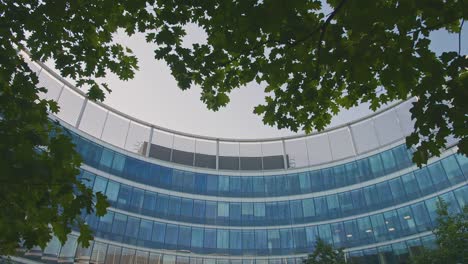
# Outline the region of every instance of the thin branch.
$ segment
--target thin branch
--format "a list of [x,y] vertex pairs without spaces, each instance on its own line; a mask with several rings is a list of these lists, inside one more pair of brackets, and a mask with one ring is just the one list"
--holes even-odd
[[342,0],[339,4],[328,17],[326,21],[324,23],[320,28],[321,29],[321,33],[317,45],[317,54],[316,73],[316,77],[319,78],[320,70],[319,71],[320,61],[320,54],[322,46],[322,42],[324,39],[326,31],[328,26],[331,22],[332,20],[344,5],[345,4],[347,0]]
[[464,23],[464,19],[462,19],[458,36],[458,55],[461,56],[461,49],[462,35],[462,31]]

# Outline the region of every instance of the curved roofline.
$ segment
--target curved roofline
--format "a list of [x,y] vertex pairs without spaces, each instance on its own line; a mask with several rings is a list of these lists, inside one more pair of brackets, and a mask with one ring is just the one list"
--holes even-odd
[[[267,142],[287,140],[296,139],[310,136],[312,135],[323,134],[349,126],[360,122],[364,120],[369,119],[382,113],[388,111],[405,102],[407,102],[402,100],[394,103],[386,107],[376,111],[370,114],[349,122],[327,128],[321,131],[315,131],[309,134],[303,133],[295,135],[277,137],[263,138],[228,138],[207,136],[184,132],[167,128],[147,122],[129,115],[118,110],[101,102],[92,100],[92,102],[107,110],[115,113],[134,122],[165,132],[192,138],[205,140],[229,142]],[[42,62],[38,61],[32,61],[37,64],[48,73],[77,93],[88,99],[87,95],[52,69]],[[31,59],[31,53],[27,50],[23,50]]]

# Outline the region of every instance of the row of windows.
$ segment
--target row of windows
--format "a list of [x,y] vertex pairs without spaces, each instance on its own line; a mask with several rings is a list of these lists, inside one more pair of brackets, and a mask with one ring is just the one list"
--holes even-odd
[[[204,254],[212,253],[238,255],[269,255],[305,253],[314,245],[318,236],[336,247],[356,247],[394,239],[418,233],[432,230],[436,222],[436,208],[437,197],[407,206],[372,215],[334,223],[299,227],[272,229],[220,229],[179,225],[147,220],[111,211],[101,218],[91,215],[85,218],[97,237],[119,242],[151,248],[158,248],[174,250],[184,250]],[[468,184],[453,191],[448,192],[440,196],[449,204],[449,212],[458,214],[468,202]]]
[[[228,202],[197,200],[162,194],[148,191],[120,183],[83,171],[82,177],[84,182],[96,192],[105,193],[113,207],[133,212],[165,219],[194,223],[239,226],[256,225],[279,225],[310,222],[341,217],[345,217],[391,206],[427,195],[464,181],[464,177],[457,163],[456,155],[452,155],[423,168],[394,179],[354,190],[335,194],[299,200],[271,202]],[[459,160],[466,159],[458,155]]]
[[85,164],[124,178],[137,182],[166,189],[190,193],[236,197],[257,197],[284,196],[293,194],[308,193],[332,189],[346,186],[370,180],[411,166],[411,156],[404,145],[399,146],[372,156],[344,164],[324,169],[307,172],[273,176],[258,176],[254,177],[240,176],[228,176],[198,173],[173,169],[126,156],[103,147],[79,136],[72,134],[78,151],[82,155]]
[[[83,260],[92,263],[116,264],[120,263],[151,264],[302,264],[304,258],[249,259],[221,259],[194,257],[178,256],[133,249],[100,242],[92,242],[89,248],[83,248],[77,245],[77,237],[71,235],[66,244],[61,246],[59,241],[55,237],[47,246],[43,252],[43,258],[49,260],[54,259],[58,259],[60,263],[75,263]],[[354,263],[378,263],[382,264],[399,263],[406,263],[410,257],[419,254],[423,248],[432,248],[435,246],[434,235],[430,235],[424,237],[400,242],[375,248],[369,248],[364,250],[352,251],[347,254],[347,259]],[[31,255],[37,255],[37,252],[31,252]],[[309,252],[313,252],[313,247],[310,247]]]

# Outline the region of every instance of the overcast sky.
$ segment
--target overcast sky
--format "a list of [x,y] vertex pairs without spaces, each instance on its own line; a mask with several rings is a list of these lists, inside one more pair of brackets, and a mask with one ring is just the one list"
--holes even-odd
[[[264,96],[263,87],[253,84],[237,89],[230,94],[231,101],[228,106],[216,112],[208,110],[200,100],[200,87],[195,87],[186,91],[181,91],[177,86],[165,61],[158,61],[154,59],[154,46],[146,43],[143,35],[135,35],[129,38],[124,34],[118,34],[116,41],[131,48],[138,59],[140,68],[133,80],[123,82],[112,76],[107,79],[113,93],[108,95],[104,103],[125,113],[154,124],[168,128],[189,133],[218,137],[241,138],[259,138],[283,136],[294,134],[290,131],[278,129],[264,125],[260,117],[252,113],[254,106],[264,102]],[[433,42],[432,46],[436,51],[449,50],[458,50],[458,35],[452,35],[442,32],[437,32],[432,35]],[[370,113],[369,106],[365,105],[356,109],[341,112],[332,122],[331,126],[354,120]],[[189,27],[190,33],[186,40],[187,44],[204,40],[203,32],[193,27]],[[465,26],[463,37],[463,54],[467,54],[468,44],[468,31]]]

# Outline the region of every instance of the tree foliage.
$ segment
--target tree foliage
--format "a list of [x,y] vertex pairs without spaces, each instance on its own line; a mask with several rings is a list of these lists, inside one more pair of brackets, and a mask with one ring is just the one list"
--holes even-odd
[[[460,140],[459,147],[460,152],[467,154],[467,134],[468,58],[456,52],[447,52],[437,55],[429,49],[429,33],[440,29],[460,33],[461,21],[468,17],[468,2],[455,0],[433,0],[429,1],[411,0],[387,0],[365,1],[331,0],[326,1],[331,11],[327,12],[322,1],[282,0],[260,1],[158,1],[158,12],[163,15],[156,19],[167,22],[154,34],[149,34],[148,38],[159,45],[155,58],[166,59],[181,89],[188,89],[193,83],[202,87],[202,99],[210,109],[216,110],[229,102],[228,94],[234,89],[253,81],[265,85],[266,103],[256,107],[254,112],[263,116],[264,123],[294,130],[302,129],[307,132],[324,129],[341,108],[349,108],[368,101],[374,110],[386,103],[411,97],[418,97],[411,110],[412,116],[416,120],[415,130],[407,139],[408,147],[417,146],[417,151],[413,160],[419,164],[425,163],[430,155],[439,155],[450,134]],[[207,32],[207,43],[184,47],[181,38],[184,34],[183,25],[188,22],[196,24]],[[171,18],[163,16],[169,12],[177,15]]]
[[326,243],[326,242],[319,238],[316,242],[315,248],[312,254],[311,254],[304,260],[303,264],[344,264],[346,263],[343,250],[341,249],[336,250],[330,245]]
[[[0,0],[0,149],[2,156],[0,171],[0,253],[10,252],[22,240],[26,246],[44,245],[53,231],[63,241],[72,224],[77,222],[80,209],[93,210],[93,194],[76,180],[75,176],[80,162],[70,141],[59,127],[47,119],[47,112],[59,111],[57,103],[39,98],[37,93],[46,91],[44,87],[37,87],[37,78],[18,53],[20,49],[29,48],[33,60],[52,60],[62,76],[74,79],[79,87],[87,86],[90,99],[103,100],[109,85],[95,81],[112,73],[124,80],[133,78],[138,62],[129,49],[113,41],[114,34],[121,28],[129,35],[143,31],[147,41],[155,44],[155,59],[165,59],[182,90],[198,84],[202,87],[201,100],[215,111],[229,102],[228,94],[234,89],[254,81],[265,86],[266,103],[256,107],[254,112],[261,115],[266,124],[309,132],[323,129],[340,108],[347,108],[369,101],[373,109],[392,101],[418,96],[411,111],[416,121],[414,133],[407,138],[407,145],[419,147],[414,159],[420,164],[425,162],[429,156],[439,154],[449,133],[460,140],[459,151],[467,154],[467,109],[468,59],[459,52],[447,52],[437,55],[429,49],[429,32],[441,29],[459,33],[462,20],[468,17],[468,2],[453,0],[386,0],[364,1],[334,0],[322,1],[284,0],[249,1],[193,0],[188,1],[162,0],[83,0],[79,1],[61,0]],[[189,22],[197,25],[207,33],[207,42],[184,46],[185,27]],[[98,214],[103,214],[104,199],[99,194],[96,205]],[[88,229],[81,223],[82,242],[91,237]]]
[[412,259],[412,263],[417,264],[441,264],[452,263],[456,264],[460,263],[468,263],[468,206],[464,207],[461,213],[453,215],[449,214],[448,209],[448,205],[440,198],[437,204],[437,226],[433,232],[436,237],[437,248],[432,250],[425,249],[418,255]]

